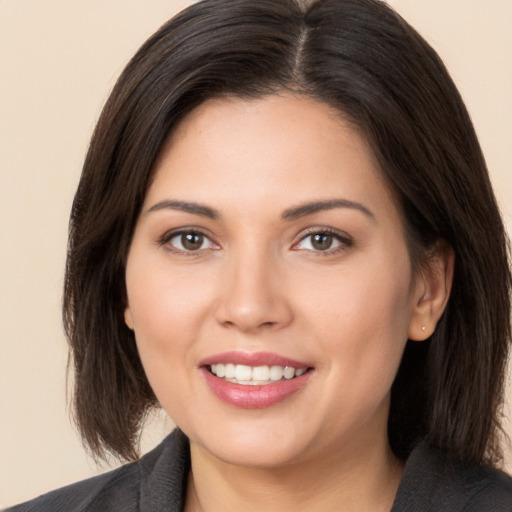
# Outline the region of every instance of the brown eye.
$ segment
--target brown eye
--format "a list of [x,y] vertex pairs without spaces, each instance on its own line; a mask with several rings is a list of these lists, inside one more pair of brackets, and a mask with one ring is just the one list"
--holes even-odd
[[294,246],[294,250],[305,250],[313,252],[324,252],[328,254],[350,247],[352,244],[352,240],[346,236],[328,231],[320,231],[311,233],[303,237],[298,244]]
[[202,233],[189,231],[190,232],[184,232],[178,233],[173,236],[169,240],[169,244],[178,250],[187,252],[196,251],[209,248],[212,244],[210,240],[204,235]]
[[181,235],[181,242],[183,247],[187,250],[196,250],[200,249],[202,245],[204,240],[204,235],[197,233],[186,233]]
[[333,243],[333,236],[329,234],[318,233],[311,236],[311,244],[313,248],[320,251],[324,251],[330,249]]

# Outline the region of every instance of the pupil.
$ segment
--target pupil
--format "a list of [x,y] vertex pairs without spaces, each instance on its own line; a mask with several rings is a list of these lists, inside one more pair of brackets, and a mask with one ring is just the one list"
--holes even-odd
[[315,234],[312,240],[312,244],[315,249],[322,250],[326,250],[330,248],[332,244],[332,237],[331,235],[321,234]]
[[183,235],[182,236],[182,244],[185,249],[191,250],[195,250],[199,249],[202,245],[203,241],[203,235],[195,233],[188,233]]

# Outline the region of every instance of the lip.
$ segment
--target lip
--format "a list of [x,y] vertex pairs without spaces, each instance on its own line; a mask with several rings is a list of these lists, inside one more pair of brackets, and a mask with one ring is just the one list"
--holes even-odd
[[[200,364],[200,370],[211,392],[222,401],[233,406],[245,409],[261,409],[275,405],[285,400],[306,386],[313,372],[309,364],[268,352],[251,353],[235,351],[215,355],[202,360]],[[285,379],[265,385],[243,385],[226,381],[212,374],[207,367],[219,363],[224,364],[228,363],[255,366],[267,365],[290,366],[296,368],[309,368],[306,372],[300,376],[289,380]]]
[[261,366],[266,365],[271,366],[275,365],[284,367],[288,366],[296,368],[309,368],[313,365],[268,352],[254,352],[254,353],[239,351],[230,351],[208,357],[203,360],[199,363],[199,366],[209,366],[213,364],[227,364],[227,363],[251,366]]

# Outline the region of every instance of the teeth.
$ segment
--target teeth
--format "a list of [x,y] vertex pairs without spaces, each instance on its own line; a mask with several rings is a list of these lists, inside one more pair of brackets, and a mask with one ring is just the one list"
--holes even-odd
[[268,366],[261,366],[257,367],[252,368],[252,376],[253,380],[262,381],[266,381],[270,379],[270,370]]
[[292,379],[295,375],[296,372],[294,368],[292,367],[285,367],[283,371],[283,374],[286,379]]
[[247,381],[252,380],[252,369],[250,366],[240,365],[236,365],[235,370],[235,379],[238,381]]
[[268,384],[284,379],[289,380],[304,374],[307,368],[302,368],[296,369],[290,366],[283,367],[276,365],[268,367],[267,365],[255,367],[245,365],[223,364],[219,363],[210,366],[211,373],[220,378],[224,378],[231,382],[250,385],[259,385]]
[[236,375],[236,372],[235,365],[230,363],[225,365],[225,378],[228,379],[234,379]]
[[[216,365],[217,369],[215,373],[216,373],[217,376],[221,378],[225,377],[225,365],[221,364],[217,364],[219,365]],[[212,370],[213,372],[213,367]]]
[[270,379],[273,381],[278,381],[282,379],[283,377],[283,371],[284,371],[283,367],[279,366],[271,366],[270,369]]

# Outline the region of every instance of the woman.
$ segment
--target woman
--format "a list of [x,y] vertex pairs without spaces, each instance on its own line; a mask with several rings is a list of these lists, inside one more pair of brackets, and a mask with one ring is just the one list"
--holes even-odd
[[[506,359],[510,341],[510,275],[505,234],[475,133],[458,92],[437,55],[417,33],[383,3],[372,0],[277,1],[207,0],[185,10],[152,36],[129,63],[108,100],[93,137],[72,211],[64,307],[64,317],[75,369],[75,413],[83,439],[97,457],[111,453],[132,463],[110,473],[54,492],[12,510],[348,510],[397,511],[406,510],[511,510],[511,479],[497,470],[500,460],[500,412]],[[157,405],[163,407],[179,428],[152,452],[138,460],[136,443],[145,414]]]

